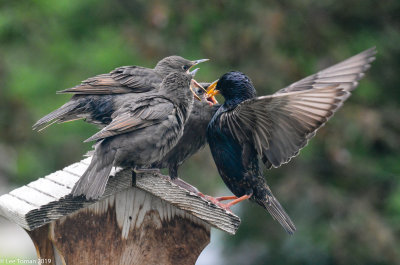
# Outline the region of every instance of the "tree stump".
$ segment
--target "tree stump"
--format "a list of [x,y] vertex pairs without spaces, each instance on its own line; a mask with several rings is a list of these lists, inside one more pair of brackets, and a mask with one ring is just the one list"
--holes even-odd
[[170,182],[157,174],[138,174],[133,184],[131,171],[126,169],[116,169],[112,172],[104,195],[97,201],[88,201],[81,198],[74,198],[69,195],[73,186],[86,169],[90,161],[89,158],[28,184],[0,197],[0,214],[24,228],[33,240],[41,264],[117,264],[194,264],[201,252],[210,241],[211,226],[234,235],[241,221],[237,216]]

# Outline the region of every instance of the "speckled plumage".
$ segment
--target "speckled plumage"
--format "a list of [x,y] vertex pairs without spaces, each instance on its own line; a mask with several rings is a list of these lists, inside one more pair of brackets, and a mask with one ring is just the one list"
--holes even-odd
[[183,132],[184,125],[191,111],[193,104],[193,95],[189,87],[192,76],[188,74],[175,72],[168,75],[163,81],[158,92],[148,96],[143,96],[131,102],[127,103],[112,115],[112,122],[100,131],[88,139],[88,141],[98,140],[91,163],[86,171],[74,187],[72,192],[74,196],[84,195],[89,199],[96,199],[103,194],[112,166],[131,167],[146,167],[159,160],[176,144]]

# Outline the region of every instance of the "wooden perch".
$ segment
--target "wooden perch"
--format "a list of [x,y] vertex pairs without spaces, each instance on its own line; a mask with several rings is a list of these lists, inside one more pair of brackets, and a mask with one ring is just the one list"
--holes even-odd
[[240,223],[240,219],[235,215],[172,183],[156,174],[137,174],[136,183],[132,188],[132,175],[130,169],[117,169],[112,171],[105,193],[99,201],[87,201],[80,198],[74,198],[69,195],[73,186],[86,169],[90,161],[88,158],[15,190],[0,197],[0,214],[27,230],[35,245],[39,258],[52,260],[49,264],[185,264],[194,264],[198,256],[210,240],[210,228],[214,227],[234,235]]

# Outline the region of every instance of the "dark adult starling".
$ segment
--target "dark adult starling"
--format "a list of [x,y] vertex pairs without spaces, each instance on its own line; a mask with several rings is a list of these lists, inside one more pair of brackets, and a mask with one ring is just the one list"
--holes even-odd
[[192,61],[183,58],[179,56],[169,56],[158,62],[154,69],[137,66],[125,66],[117,68],[110,73],[98,75],[90,78],[84,81],[79,85],[65,90],[59,91],[59,93],[71,93],[75,95],[64,105],[42,118],[33,125],[33,130],[41,130],[54,123],[59,123],[82,119],[90,123],[96,124],[100,126],[105,126],[111,122],[111,115],[122,105],[129,102],[139,94],[146,93],[153,93],[158,90],[162,81],[169,73],[176,72],[186,72],[195,65],[208,60],[209,59],[203,59]]
[[157,93],[143,96],[122,106],[113,114],[111,123],[85,141],[98,141],[90,165],[71,191],[74,196],[84,195],[87,199],[97,199],[103,194],[112,166],[128,167],[139,169],[146,168],[154,162],[159,160],[177,143],[183,132],[183,128],[191,111],[193,103],[193,94],[189,88],[192,78],[192,74],[174,72],[170,74],[163,80]]
[[[281,224],[288,233],[292,234],[296,229],[292,221],[278,201],[274,196],[262,175],[259,165],[259,160],[263,161],[267,168],[278,167],[287,162],[299,152],[315,134],[318,129],[328,120],[349,96],[351,91],[357,86],[357,82],[370,66],[376,52],[375,48],[371,48],[338,64],[303,79],[269,96],[256,97],[256,91],[249,78],[241,72],[230,72],[225,74],[217,81],[210,86],[208,94],[213,95],[220,93],[224,96],[225,101],[214,116],[207,129],[207,138],[212,154],[220,175],[227,186],[238,198],[227,204],[220,204],[226,208],[236,203],[249,198],[263,207]],[[225,199],[230,197],[221,197]]]

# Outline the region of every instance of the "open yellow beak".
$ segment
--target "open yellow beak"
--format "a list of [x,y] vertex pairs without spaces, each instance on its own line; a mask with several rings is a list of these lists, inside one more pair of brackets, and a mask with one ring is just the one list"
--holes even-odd
[[192,79],[190,83],[190,89],[194,96],[197,100],[201,101],[201,98],[195,93],[194,88],[197,87],[202,89],[205,90],[196,80]]
[[208,88],[207,91],[207,98],[213,97],[218,94],[220,94],[220,91],[216,89],[217,84],[219,80],[214,81]]

